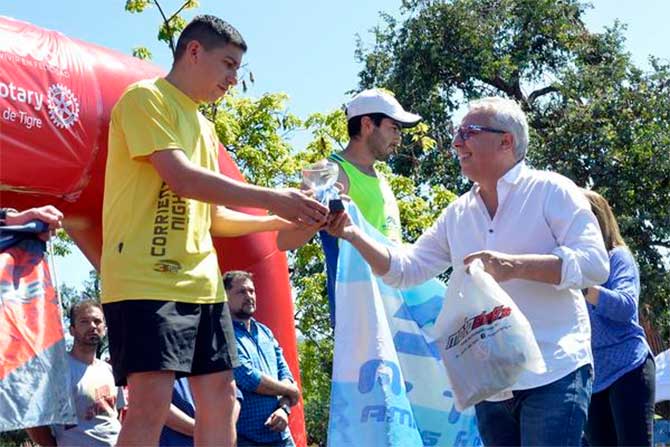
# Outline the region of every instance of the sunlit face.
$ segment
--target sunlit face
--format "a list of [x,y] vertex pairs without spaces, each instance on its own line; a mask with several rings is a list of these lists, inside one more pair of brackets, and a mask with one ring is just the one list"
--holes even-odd
[[254,284],[250,279],[242,278],[238,278],[233,281],[230,289],[226,290],[231,314],[237,319],[246,320],[253,316],[256,310],[256,294]]
[[191,58],[193,75],[192,79],[195,94],[194,101],[212,103],[223,96],[229,89],[237,84],[237,73],[241,65],[244,51],[236,45],[228,44],[222,47],[217,47],[207,50],[196,42],[192,42],[193,45],[188,47],[186,56]]
[[[479,182],[497,179],[506,161],[510,156],[510,141],[511,135],[507,133],[497,133],[484,131],[478,132],[465,132],[466,139],[463,138],[463,133],[456,133],[453,141],[453,145],[461,168],[462,174],[472,181]],[[468,114],[463,118],[460,127],[465,129],[470,125],[491,127],[488,113],[475,111]]]
[[74,339],[75,344],[91,346],[97,347],[106,333],[106,327],[102,310],[94,306],[90,306],[78,309],[70,326],[70,332]]
[[367,145],[374,157],[378,161],[386,161],[390,155],[396,152],[399,147],[401,140],[401,129],[399,124],[395,121],[389,118],[384,118],[376,128],[370,119],[372,126],[372,131],[367,138]]

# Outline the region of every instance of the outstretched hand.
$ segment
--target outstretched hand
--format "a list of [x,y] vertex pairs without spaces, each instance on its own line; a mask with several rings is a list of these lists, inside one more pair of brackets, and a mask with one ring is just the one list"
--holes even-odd
[[326,224],[328,213],[328,208],[302,191],[292,188],[287,188],[276,191],[274,202],[268,204],[268,209],[278,215],[303,227]]
[[349,215],[345,209],[336,213],[332,213],[328,216],[328,220],[325,229],[331,235],[346,240],[350,242],[357,235],[358,228],[351,220]]

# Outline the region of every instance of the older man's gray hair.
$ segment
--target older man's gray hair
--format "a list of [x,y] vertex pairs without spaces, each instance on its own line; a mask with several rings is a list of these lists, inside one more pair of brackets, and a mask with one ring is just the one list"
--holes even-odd
[[519,161],[525,158],[527,151],[529,138],[528,133],[528,124],[525,114],[517,102],[512,100],[500,97],[486,97],[469,103],[469,112],[482,112],[490,115],[490,121],[489,125],[508,132],[512,134],[514,139],[514,148],[515,160]]

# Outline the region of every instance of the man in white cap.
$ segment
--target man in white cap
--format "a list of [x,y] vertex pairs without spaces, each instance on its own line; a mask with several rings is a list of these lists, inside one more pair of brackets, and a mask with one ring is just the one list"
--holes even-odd
[[[398,206],[394,195],[386,179],[375,170],[374,165],[377,161],[386,161],[397,149],[401,142],[401,129],[415,126],[422,119],[420,115],[407,112],[390,92],[380,89],[368,89],[357,94],[346,107],[347,125],[350,141],[342,152],[332,154],[329,158],[340,166],[338,181],[343,187],[342,193],[348,195],[358,207],[363,217],[375,228],[391,240],[401,242],[401,232]],[[326,257],[328,298],[330,306],[331,322],[334,327],[334,293],[338,251],[337,240],[324,231],[320,231],[320,235]],[[318,228],[282,231],[279,233],[277,242],[280,249],[287,250],[299,247],[312,238]]]

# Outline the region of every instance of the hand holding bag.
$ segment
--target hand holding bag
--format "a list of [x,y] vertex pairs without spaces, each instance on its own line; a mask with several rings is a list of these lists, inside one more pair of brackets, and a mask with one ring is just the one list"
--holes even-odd
[[457,409],[461,410],[487,399],[512,386],[526,369],[536,373],[546,372],[546,366],[529,322],[510,297],[484,269],[481,260],[477,259],[469,265],[469,274],[464,273],[464,269],[455,270],[449,284],[442,309],[435,326],[439,334],[438,345],[453,391]]

